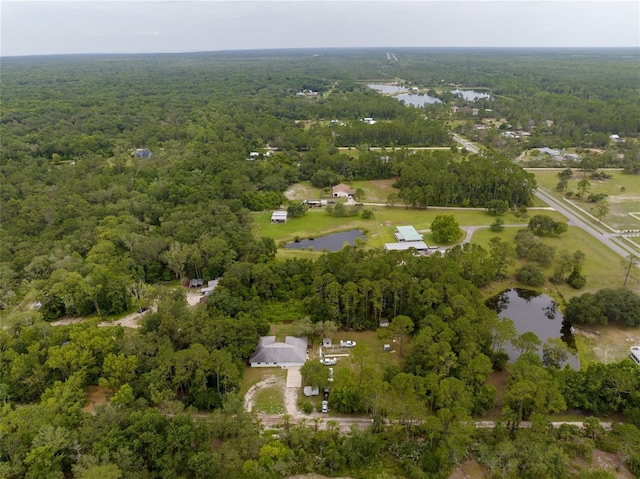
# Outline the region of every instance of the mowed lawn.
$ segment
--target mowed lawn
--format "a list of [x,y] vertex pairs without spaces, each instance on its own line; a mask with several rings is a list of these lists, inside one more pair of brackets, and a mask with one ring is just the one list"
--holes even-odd
[[[621,230],[640,229],[640,180],[637,175],[629,175],[618,169],[605,170],[612,178],[608,180],[599,180],[590,178],[578,169],[573,171],[573,176],[568,182],[567,191],[578,192],[577,185],[581,180],[587,179],[590,184],[587,194],[607,194],[605,200],[609,203],[610,212],[602,221],[615,229]],[[542,170],[530,169],[528,171],[533,172],[539,185],[558,198],[564,196],[555,190],[559,181],[558,174],[563,169],[546,169]],[[574,198],[570,201],[577,206],[587,211],[595,205],[583,199]],[[629,213],[639,213],[634,217]]]

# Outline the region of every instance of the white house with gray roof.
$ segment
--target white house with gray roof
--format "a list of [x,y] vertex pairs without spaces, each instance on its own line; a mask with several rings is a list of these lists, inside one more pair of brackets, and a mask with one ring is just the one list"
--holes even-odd
[[276,336],[261,337],[255,350],[249,359],[250,367],[297,367],[301,366],[306,362],[307,356],[307,337],[297,337],[287,336],[284,342],[276,342]]

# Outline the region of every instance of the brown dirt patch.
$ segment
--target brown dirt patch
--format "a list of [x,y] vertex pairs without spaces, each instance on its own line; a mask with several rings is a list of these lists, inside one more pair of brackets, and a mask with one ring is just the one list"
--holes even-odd
[[455,468],[449,477],[449,479],[482,479],[487,477],[487,476],[483,468],[474,460],[467,460]]
[[105,387],[94,385],[88,386],[85,395],[86,405],[81,409],[86,412],[93,413],[96,407],[107,404],[109,399],[113,393],[111,389]]
[[615,454],[605,452],[595,448],[592,453],[592,468],[597,469],[603,469],[613,474],[616,478],[623,479],[632,479],[636,477],[623,465],[619,467],[620,463],[619,457]]
[[290,186],[284,193],[285,197],[290,200],[299,200],[312,199],[318,197],[318,189],[302,184],[298,183]]

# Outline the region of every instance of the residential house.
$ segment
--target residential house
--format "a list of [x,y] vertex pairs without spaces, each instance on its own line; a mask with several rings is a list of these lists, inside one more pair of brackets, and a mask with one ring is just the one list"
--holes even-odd
[[297,367],[301,366],[306,362],[307,356],[307,337],[297,337],[287,336],[284,342],[276,342],[276,336],[261,337],[254,352],[249,359],[250,367]]
[[152,152],[148,149],[144,148],[146,149],[136,149],[134,153],[134,157],[139,158],[151,158],[152,156]]
[[340,183],[332,188],[332,196],[335,197],[351,198],[355,193],[355,190],[354,190],[350,188],[346,185],[342,183]]

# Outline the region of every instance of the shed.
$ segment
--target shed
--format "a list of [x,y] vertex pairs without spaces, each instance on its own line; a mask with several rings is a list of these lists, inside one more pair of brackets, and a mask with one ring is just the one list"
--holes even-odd
[[330,347],[332,346],[332,342],[331,338],[323,338],[322,347]]
[[197,278],[195,279],[191,279],[189,283],[189,287],[191,288],[195,288],[202,287],[204,283],[203,284],[203,279]]
[[271,219],[271,223],[286,223],[287,221],[288,216],[288,212],[285,210],[277,210],[272,213]]
[[249,360],[251,367],[278,367],[301,366],[306,362],[307,354],[307,338],[287,336],[284,342],[276,342],[276,336],[266,336],[260,338],[254,352],[251,356]]

